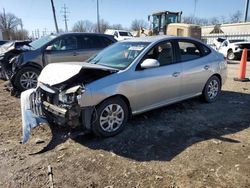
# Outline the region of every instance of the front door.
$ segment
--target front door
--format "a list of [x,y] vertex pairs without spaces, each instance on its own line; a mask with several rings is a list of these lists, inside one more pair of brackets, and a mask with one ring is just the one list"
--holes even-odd
[[63,62],[69,62],[78,61],[80,52],[77,45],[77,38],[74,36],[65,36],[63,37],[58,39],[48,46],[44,53],[44,56],[45,64]]
[[139,69],[135,71],[133,78],[135,80],[136,94],[135,98],[136,103],[136,107],[135,111],[142,111],[153,108],[161,106],[177,99],[180,95],[181,70],[181,65],[175,63],[174,50],[171,42],[164,42],[157,45],[142,59],[156,59],[160,62],[160,66],[156,68],[150,68],[141,70]]

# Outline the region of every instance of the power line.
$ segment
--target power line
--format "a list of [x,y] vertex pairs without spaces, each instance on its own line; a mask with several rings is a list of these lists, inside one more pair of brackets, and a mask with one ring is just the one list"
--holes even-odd
[[65,3],[64,6],[63,5],[61,13],[63,13],[63,20],[65,24],[65,32],[68,32],[68,26],[67,22],[69,21],[68,16],[68,14],[71,12],[68,11],[68,7],[66,7]]

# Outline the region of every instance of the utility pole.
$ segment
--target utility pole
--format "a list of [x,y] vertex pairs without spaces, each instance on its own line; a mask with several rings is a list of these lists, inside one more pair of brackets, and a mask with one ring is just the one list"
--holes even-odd
[[68,14],[67,16],[68,12],[69,14],[68,9],[64,3],[64,6],[61,8],[64,10],[60,11],[63,13],[63,20],[65,24],[65,32],[68,32],[68,27],[67,23],[68,19]]
[[99,11],[99,0],[97,0],[97,23],[98,33],[100,33],[100,24]]
[[248,14],[249,0],[244,0],[246,1],[245,4],[245,13],[244,16],[245,14],[244,18],[244,22],[247,22]]
[[56,32],[58,33],[59,32],[56,18],[55,9],[53,0],[51,0],[51,3],[53,14],[55,24]]
[[195,2],[194,6],[193,19],[194,22],[196,14],[197,4],[198,0],[194,0],[194,4]]

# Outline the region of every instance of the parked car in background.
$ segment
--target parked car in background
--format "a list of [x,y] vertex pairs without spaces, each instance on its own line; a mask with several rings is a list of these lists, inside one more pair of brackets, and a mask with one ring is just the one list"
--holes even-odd
[[28,41],[9,41],[6,43],[0,46],[0,63],[1,79],[6,80],[7,80],[10,78],[12,69],[12,58],[13,58],[23,52],[28,50],[30,48],[29,43],[32,41]]
[[128,39],[133,38],[133,36],[129,31],[123,30],[118,30],[108,29],[104,32],[106,33],[104,34],[113,35],[116,40],[119,41]]
[[193,97],[202,95],[206,102],[214,102],[220,94],[222,84],[224,84],[226,77],[227,64],[223,55],[199,41],[191,38],[168,36],[157,36],[151,37],[135,38],[126,40],[116,43],[105,49],[85,62],[51,64],[45,67],[39,76],[37,88],[28,90],[21,94],[21,100],[23,123],[24,142],[26,142],[31,129],[37,126],[37,122],[44,118],[50,123],[55,123],[59,125],[67,125],[71,127],[82,126],[84,129],[91,130],[98,136],[106,137],[113,136],[119,133],[123,128],[130,115],[134,115]]
[[248,50],[248,54],[250,54],[250,42],[245,40],[239,39],[227,39],[222,42],[220,48],[219,46],[218,51],[224,55],[229,60],[240,59],[241,56],[244,48],[246,48]]
[[30,43],[26,51],[15,57],[11,62],[12,66],[12,75],[10,79],[13,86],[14,87],[22,91],[31,88],[36,87],[37,83],[37,79],[42,69],[47,65],[51,63],[68,62],[74,61],[81,62],[87,60],[88,58],[102,49],[117,41],[110,35],[90,33],[64,33],[66,34],[50,35],[42,38]]

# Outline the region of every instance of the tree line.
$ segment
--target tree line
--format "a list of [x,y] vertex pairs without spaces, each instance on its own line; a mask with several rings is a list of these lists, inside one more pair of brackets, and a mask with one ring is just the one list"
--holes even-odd
[[[29,35],[28,31],[23,28],[22,19],[18,18],[18,17],[11,13],[8,13],[0,12],[0,29],[5,36],[9,39],[14,40],[21,40],[28,39]],[[228,17],[223,16],[219,17],[206,18],[202,18],[191,16],[186,16],[182,18],[182,22],[184,23],[202,25],[202,26],[207,25],[212,25],[230,23],[237,23],[241,22],[242,17],[242,13],[243,12],[237,11],[233,14],[232,14]],[[127,28],[120,24],[111,24],[103,19],[101,19],[100,22],[100,33],[104,33],[106,29],[115,29],[120,30],[122,29],[138,31],[140,28],[144,28],[148,29],[149,27],[149,22],[141,19],[136,19],[131,22],[130,28]],[[73,26],[71,30],[71,31],[76,32],[97,32],[97,24],[92,22],[88,20],[78,20]]]

